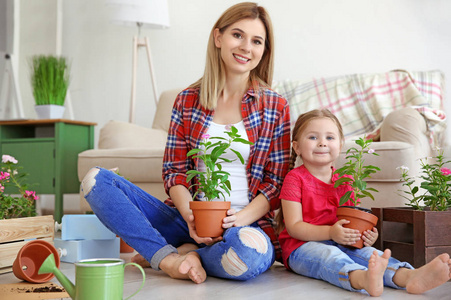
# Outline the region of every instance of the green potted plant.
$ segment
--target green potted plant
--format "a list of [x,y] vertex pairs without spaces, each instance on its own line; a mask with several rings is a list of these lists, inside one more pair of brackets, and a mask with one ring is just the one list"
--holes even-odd
[[39,119],[49,119],[62,118],[64,111],[64,104],[70,79],[69,74],[70,68],[65,57],[48,56],[40,55],[32,56],[31,63],[31,82],[33,91],[33,95],[36,103],[35,108]]
[[394,256],[403,258],[415,267],[421,266],[429,262],[436,256],[445,252],[451,254],[451,232],[447,229],[451,228],[451,170],[445,166],[451,162],[444,157],[444,151],[437,147],[435,156],[419,160],[421,173],[417,178],[409,176],[409,168],[403,166],[396,168],[401,170],[400,178],[405,188],[398,194],[407,200],[406,207],[395,207],[373,208],[374,213],[379,216],[381,222],[378,226],[379,236],[376,247],[380,248],[390,247]]
[[[230,174],[222,169],[222,163],[230,163],[233,161],[222,156],[228,149],[235,154],[243,165],[245,162],[241,154],[237,151],[231,148],[232,143],[240,143],[252,145],[253,143],[244,139],[238,134],[238,130],[233,126],[226,126],[226,134],[229,138],[217,137],[211,137],[207,134],[204,134],[200,143],[200,148],[193,149],[186,154],[189,157],[202,160],[205,165],[205,171],[191,170],[187,171],[187,183],[195,178],[196,182],[189,187],[197,189],[193,196],[193,201],[190,202],[190,208],[192,209],[198,235],[202,237],[217,237],[223,234],[222,221],[231,205],[230,201],[225,201],[225,191],[229,196],[232,189],[229,179]],[[195,201],[200,197],[204,201]],[[221,197],[224,201],[220,201]],[[209,225],[210,222],[215,223]]]
[[451,162],[451,161],[445,159],[444,154],[442,149],[436,148],[437,155],[433,157],[434,163],[429,163],[427,158],[419,160],[422,172],[420,186],[415,185],[415,178],[410,177],[408,173],[409,169],[404,166],[398,167],[401,171],[401,179],[403,182],[403,186],[407,187],[407,190],[402,190],[401,196],[405,198],[408,202],[406,205],[410,206],[416,210],[447,211],[451,208],[451,170],[444,165]]
[[[372,214],[371,209],[359,207],[360,199],[368,197],[374,200],[373,192],[379,192],[375,189],[367,186],[365,179],[370,178],[372,174],[381,170],[377,167],[372,165],[365,165],[364,155],[379,155],[369,146],[373,143],[371,139],[360,138],[354,141],[358,148],[354,147],[349,148],[346,153],[346,163],[340,168],[335,171],[341,177],[335,182],[334,187],[345,184],[349,185],[353,188],[341,197],[339,204],[340,206],[337,210],[337,217],[351,222],[343,226],[358,229],[361,233],[366,230],[371,229],[377,225],[378,218]],[[363,248],[363,240],[360,240],[352,246],[359,248]],[[343,206],[349,201],[353,202],[354,206]]]

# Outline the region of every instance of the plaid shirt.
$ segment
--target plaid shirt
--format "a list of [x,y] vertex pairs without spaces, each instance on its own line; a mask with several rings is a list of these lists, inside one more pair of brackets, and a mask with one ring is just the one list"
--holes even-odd
[[[290,150],[290,114],[287,100],[275,92],[267,88],[260,88],[258,99],[252,86],[243,97],[241,108],[243,121],[249,140],[255,144],[250,146],[250,155],[246,170],[249,189],[249,201],[253,200],[260,192],[270,201],[271,211],[258,221],[258,225],[266,232],[271,239],[276,250],[276,259],[280,260],[281,251],[273,225],[274,209],[279,208],[280,204],[279,194],[283,180],[288,170],[288,165]],[[191,184],[186,182],[186,171],[198,168],[198,159],[194,160],[186,155],[191,149],[199,147],[202,134],[206,133],[213,119],[214,111],[203,108],[198,101],[199,89],[188,88],[181,92],[176,98],[172,112],[171,121],[169,129],[163,164],[163,180],[167,194],[171,187],[177,185],[183,185],[188,188]],[[171,206],[170,198],[165,202]],[[194,194],[194,187],[190,192]]]

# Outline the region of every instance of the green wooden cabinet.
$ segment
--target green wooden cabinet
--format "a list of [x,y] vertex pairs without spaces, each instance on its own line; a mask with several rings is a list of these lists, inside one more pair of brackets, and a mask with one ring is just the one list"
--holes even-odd
[[48,120],[25,120],[0,122],[0,153],[14,156],[22,167],[24,172],[29,174],[27,180],[28,184],[37,184],[31,187],[39,194],[55,194],[55,206],[54,217],[56,221],[60,222],[63,214],[63,193],[79,193],[79,183],[77,173],[77,166],[78,154],[83,151],[94,147],[94,123],[60,119],[50,119]]

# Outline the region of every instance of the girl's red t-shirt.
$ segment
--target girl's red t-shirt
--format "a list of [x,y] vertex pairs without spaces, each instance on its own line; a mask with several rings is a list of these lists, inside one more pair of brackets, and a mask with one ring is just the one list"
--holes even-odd
[[[280,199],[302,203],[302,213],[303,221],[315,225],[332,225],[337,222],[336,212],[339,205],[340,198],[348,191],[352,190],[351,186],[347,184],[334,188],[335,181],[339,178],[338,174],[333,174],[331,179],[332,183],[328,184],[316,178],[306,169],[303,164],[288,173],[284,180],[280,195]],[[282,255],[284,264],[288,268],[287,260],[291,253],[306,242],[294,238],[290,236],[286,228],[279,234],[279,239],[282,249]],[[354,205],[350,200],[343,205]],[[336,169],[332,167],[332,173]]]

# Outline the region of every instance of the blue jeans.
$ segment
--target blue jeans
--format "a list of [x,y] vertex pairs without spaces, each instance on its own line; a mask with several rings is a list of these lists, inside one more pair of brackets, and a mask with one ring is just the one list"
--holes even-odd
[[[226,230],[223,236],[223,240],[210,246],[199,245],[190,237],[188,228],[186,223],[177,209],[170,207],[125,179],[111,171],[98,167],[98,173],[93,177],[92,186],[85,196],[93,211],[104,225],[120,237],[143,256],[150,263],[152,268],[158,270],[160,262],[171,253],[177,253],[177,247],[186,243],[193,243],[200,247],[197,252],[200,256],[203,266],[209,276],[241,280],[245,280],[253,278],[267,270],[275,260],[274,248],[269,238],[258,226],[234,227]],[[89,180],[85,177],[81,186],[86,186]]]
[[[368,266],[368,262],[374,250],[378,251],[380,256],[382,252],[372,247],[364,247],[361,249],[345,247],[333,241],[323,241],[319,242],[308,242],[304,244],[291,253],[288,262],[289,267],[296,273],[317,279],[321,279],[344,289],[352,291],[367,292],[363,290],[357,290],[352,287],[349,280],[349,272],[357,270],[366,270]],[[414,268],[407,262],[401,262],[391,257],[383,277],[384,285],[398,289],[402,289],[393,282],[393,277],[397,269],[401,267],[412,269]]]

